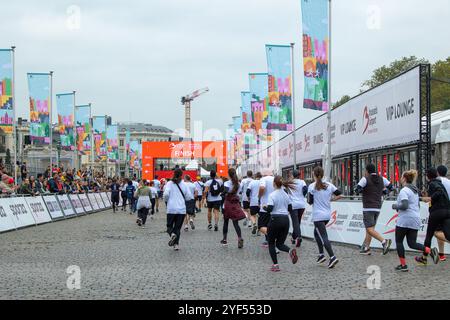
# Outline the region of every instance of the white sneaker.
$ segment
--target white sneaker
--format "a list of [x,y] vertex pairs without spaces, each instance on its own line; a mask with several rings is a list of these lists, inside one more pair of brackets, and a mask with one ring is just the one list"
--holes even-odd
[[175,244],[173,247],[175,251],[179,251],[179,245]]

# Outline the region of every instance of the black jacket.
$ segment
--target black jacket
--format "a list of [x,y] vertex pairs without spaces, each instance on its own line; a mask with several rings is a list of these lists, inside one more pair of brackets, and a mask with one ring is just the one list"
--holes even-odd
[[429,182],[428,190],[428,194],[430,198],[431,196],[431,205],[429,209],[430,213],[436,211],[441,210],[445,210],[450,211],[450,201],[448,197],[448,195],[444,186],[441,181],[437,179],[434,179]]

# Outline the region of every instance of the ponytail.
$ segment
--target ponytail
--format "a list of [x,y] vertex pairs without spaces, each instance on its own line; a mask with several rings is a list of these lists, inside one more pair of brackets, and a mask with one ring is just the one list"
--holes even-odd
[[295,183],[291,180],[282,180],[284,179],[280,176],[278,175],[274,177],[274,184],[276,187],[276,188],[280,189],[283,187],[284,187],[287,193],[291,193],[292,191],[296,189],[296,187]]
[[233,187],[230,193],[235,194],[238,192],[240,186],[239,181],[236,172],[237,171],[233,168],[231,168],[228,170],[228,174],[231,181],[233,185]]
[[324,171],[322,167],[318,166],[316,167],[315,167],[313,171],[316,182],[315,185],[315,189],[318,191],[327,189],[327,186],[322,180],[324,176]]

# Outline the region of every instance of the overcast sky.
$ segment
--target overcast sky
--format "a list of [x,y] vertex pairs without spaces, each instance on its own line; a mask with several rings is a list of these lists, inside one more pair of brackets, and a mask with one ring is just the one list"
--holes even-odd
[[[207,85],[211,91],[193,102],[192,119],[203,121],[203,129],[214,128],[224,130],[231,121],[231,117],[239,114],[240,91],[248,90],[248,72],[267,72],[264,44],[283,44],[296,43],[296,68],[295,91],[297,103],[297,124],[302,124],[319,113],[300,108],[303,91],[301,49],[301,15],[300,0],[156,0],[24,1],[1,1],[0,47],[16,46],[16,94],[17,116],[28,118],[28,106],[26,73],[54,71],[54,93],[77,91],[77,104],[93,103],[93,115],[111,114],[113,121],[138,121],[161,125],[174,129],[184,127],[184,113],[179,97]],[[334,0],[332,18],[332,100],[336,100],[345,94],[354,95],[358,93],[362,82],[369,77],[373,69],[403,56],[415,55],[434,61],[450,56],[448,33],[450,29],[450,2],[446,0]],[[79,28],[69,28],[72,16],[67,11],[71,5],[78,6],[81,11]]]

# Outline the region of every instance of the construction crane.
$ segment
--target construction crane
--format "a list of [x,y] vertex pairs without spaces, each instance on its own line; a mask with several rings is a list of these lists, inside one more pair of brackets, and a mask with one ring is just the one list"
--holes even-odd
[[187,138],[190,138],[191,130],[191,115],[190,109],[191,101],[192,101],[199,96],[209,91],[208,87],[206,87],[195,91],[188,95],[182,97],[181,100],[181,104],[184,105],[185,109],[185,127]]

